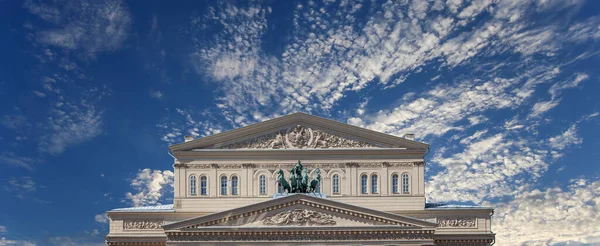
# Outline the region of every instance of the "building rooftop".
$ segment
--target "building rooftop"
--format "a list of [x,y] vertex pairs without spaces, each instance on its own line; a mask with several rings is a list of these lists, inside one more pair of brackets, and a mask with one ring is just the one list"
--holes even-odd
[[166,205],[146,206],[141,207],[137,207],[119,208],[111,210],[110,212],[172,212],[176,211],[173,208],[173,204],[168,204]]
[[429,210],[446,209],[494,209],[490,207],[479,206],[475,205],[463,205],[455,204],[437,203],[426,203],[425,205],[425,209]]

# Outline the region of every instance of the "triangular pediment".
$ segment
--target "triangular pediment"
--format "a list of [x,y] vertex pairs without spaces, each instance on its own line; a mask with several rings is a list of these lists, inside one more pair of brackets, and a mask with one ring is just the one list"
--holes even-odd
[[164,225],[164,230],[181,230],[186,231],[199,229],[232,228],[291,227],[295,228],[306,227],[334,227],[338,228],[347,227],[357,228],[362,227],[388,227],[412,229],[435,228],[436,224],[418,219],[379,211],[321,198],[300,194],[295,194],[286,197],[274,199],[248,206]]
[[172,151],[179,151],[209,149],[317,149],[340,148],[392,148],[415,149],[424,149],[429,148],[427,144],[350,125],[302,113],[295,113],[289,115],[206,137],[170,146]]

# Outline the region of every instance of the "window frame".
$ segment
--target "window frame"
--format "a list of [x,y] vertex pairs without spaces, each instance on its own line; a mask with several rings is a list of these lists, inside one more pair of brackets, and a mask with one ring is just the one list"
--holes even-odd
[[226,196],[228,192],[228,180],[227,176],[221,176],[220,183],[220,189],[221,187],[220,195],[222,196]]
[[231,195],[235,195],[235,196],[239,195],[239,179],[237,175],[232,175],[231,178]]
[[265,174],[261,174],[260,176],[259,174],[259,195],[267,195],[267,189],[266,182],[266,176]]
[[402,194],[410,194],[410,176],[409,174],[405,172],[406,173],[402,173],[401,178],[402,176]]
[[399,175],[397,173],[393,173],[391,179],[391,185],[392,191],[391,189],[392,194],[400,194],[400,190],[399,181],[400,183]]
[[188,181],[189,179],[189,187],[190,187],[189,191],[189,195],[192,196],[197,196],[197,179],[196,175],[192,175],[194,174],[190,175]]
[[203,196],[207,196],[208,194],[208,179],[206,175],[201,175],[200,178],[200,195]]
[[379,188],[378,183],[379,177],[378,179],[378,174],[374,173],[372,174],[371,175],[371,184],[370,186],[371,190],[371,194],[379,194]]
[[334,174],[332,177],[332,194],[338,194],[342,193],[340,191],[339,174]]
[[367,174],[361,174],[360,178],[361,182],[360,184],[361,186],[361,194],[369,194],[368,191],[368,179],[369,179]]

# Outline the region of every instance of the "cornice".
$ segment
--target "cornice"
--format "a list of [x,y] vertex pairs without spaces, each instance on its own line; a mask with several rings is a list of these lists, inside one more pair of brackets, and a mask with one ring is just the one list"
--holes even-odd
[[[414,161],[410,162],[353,162],[331,163],[304,163],[303,165],[309,168],[333,169],[336,168],[368,168],[391,167],[407,167],[424,166],[426,162],[420,161]],[[244,169],[248,168],[257,169],[267,169],[269,170],[282,168],[286,168],[291,164],[287,163],[230,163],[232,164],[224,163],[218,164],[214,163],[206,164],[192,164],[180,163],[173,166],[177,168],[210,169],[214,168],[225,169]]]
[[293,160],[301,159],[305,160],[314,159],[333,159],[342,157],[347,158],[371,156],[377,158],[393,158],[422,159],[426,151],[425,149],[409,149],[387,148],[340,148],[338,149],[335,148],[331,149],[212,149],[189,151],[173,151],[173,155],[181,162],[189,160],[208,158],[221,159],[269,159],[278,158],[276,159],[286,158]]
[[391,231],[387,230],[377,231],[360,230],[346,231],[290,231],[288,226],[286,231],[265,231],[245,232],[241,231],[223,232],[167,232],[168,241],[181,241],[211,241],[220,242],[243,241],[254,242],[267,241],[379,241],[400,240],[421,241],[423,240],[432,241],[434,230],[417,230]]

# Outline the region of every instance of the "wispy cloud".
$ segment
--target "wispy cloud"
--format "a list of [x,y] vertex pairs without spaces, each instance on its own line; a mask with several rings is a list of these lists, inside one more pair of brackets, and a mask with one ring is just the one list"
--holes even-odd
[[162,99],[163,95],[163,93],[161,91],[157,90],[155,91],[151,90],[149,94],[151,95],[149,96],[155,99],[159,99],[158,100]]
[[15,197],[19,199],[26,200],[31,200],[40,204],[47,204],[51,203],[51,202],[37,198],[35,195],[39,188],[45,188],[45,186],[41,186],[37,185],[35,181],[31,177],[25,176],[27,177],[12,177],[9,179],[7,184],[2,187],[10,194]]
[[87,56],[93,57],[99,52],[115,50],[121,48],[128,35],[128,31],[131,25],[131,16],[126,6],[120,1],[111,1],[98,2],[94,1],[79,1],[70,3],[62,2],[54,2],[51,4],[47,4],[30,1],[24,2],[24,7],[31,13],[32,13],[54,27],[36,31],[36,37],[37,41],[43,44],[55,46],[68,50],[82,51]]
[[28,157],[17,155],[16,153],[12,152],[4,152],[0,153],[0,163],[6,164],[18,167],[24,168],[29,170],[33,170],[33,166],[38,163],[41,163],[42,161],[41,159],[34,157]]
[[[217,124],[215,118],[208,112],[202,112],[196,115],[192,115],[194,111],[175,108],[175,111],[168,110],[168,115],[163,119],[161,123],[157,124],[160,134],[162,134],[161,140],[171,144],[178,143],[183,141],[183,136],[188,136],[199,137],[211,135],[219,133],[224,130],[223,124]],[[198,120],[195,118],[201,118],[204,120]]]
[[[426,2],[370,4],[372,14],[363,21],[356,17],[366,5],[359,1],[343,1],[338,3],[327,2],[298,5],[293,16],[294,32],[281,53],[273,55],[262,50],[262,37],[266,35],[270,8],[261,5],[237,6],[230,4],[221,4],[206,15],[204,23],[193,22],[201,29],[210,26],[219,26],[210,31],[221,31],[212,42],[202,42],[197,45],[199,49],[193,55],[200,73],[218,81],[223,93],[218,106],[224,112],[224,116],[234,124],[241,114],[244,120],[254,122],[299,110],[310,111],[329,111],[347,94],[378,84],[386,88],[393,87],[407,79],[410,75],[419,73],[425,64],[440,61],[444,70],[469,65],[464,62],[478,57],[512,53],[520,54],[523,59],[532,59],[533,55],[557,53],[563,43],[578,43],[578,38],[568,35],[583,32],[596,33],[587,27],[597,24],[594,18],[584,21],[585,25],[567,28],[554,21],[547,26],[536,26],[531,23],[527,14],[528,9],[536,9],[540,15],[558,9],[544,7],[547,3],[530,1],[494,4],[490,1],[477,1],[445,5],[440,2],[433,4]],[[583,3],[575,1],[560,8],[566,11],[575,11]],[[476,16],[484,21],[473,22]],[[433,21],[419,21],[425,18]]]

